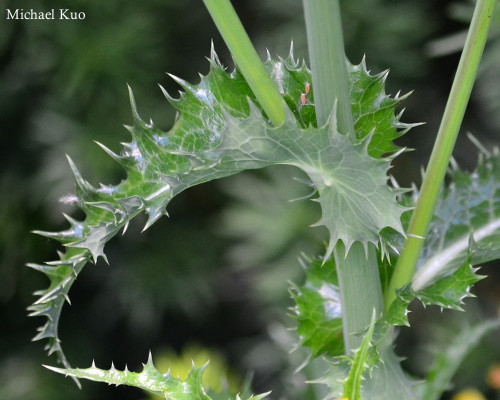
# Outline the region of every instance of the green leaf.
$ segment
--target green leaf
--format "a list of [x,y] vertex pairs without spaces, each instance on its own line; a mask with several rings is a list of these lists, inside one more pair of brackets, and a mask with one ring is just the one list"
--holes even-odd
[[336,129],[335,113],[327,126],[320,128],[308,127],[300,130],[290,113],[283,125],[277,128],[271,128],[259,117],[255,108],[249,119],[239,120],[228,115],[226,129],[234,133],[224,139],[220,147],[222,158],[220,166],[226,165],[239,170],[259,168],[274,164],[283,164],[296,166],[306,172],[317,190],[322,211],[322,217],[316,226],[326,226],[330,234],[329,246],[325,258],[329,257],[336,242],[342,240],[348,250],[355,241],[378,244],[381,238],[379,232],[385,227],[390,227],[402,233],[400,216],[406,209],[398,204],[395,199],[400,190],[393,190],[387,186],[387,172],[391,161],[374,159],[368,155],[366,147],[367,142],[353,143],[350,138],[341,135]]
[[451,182],[443,191],[437,205],[434,218],[431,224],[413,282],[397,290],[397,297],[386,316],[387,321],[392,324],[408,325],[407,306],[416,297],[425,305],[435,305],[456,310],[462,310],[463,298],[471,296],[470,290],[473,285],[484,277],[475,273],[477,269],[472,267],[500,257],[500,207],[500,156],[495,148],[491,154],[486,152],[480,157],[477,169],[471,173],[462,172],[456,165],[450,173]]
[[[48,289],[35,292],[34,294],[40,296],[28,309],[30,311],[29,316],[39,316],[46,317],[46,323],[42,326],[38,328],[38,332],[33,341],[47,339],[48,343],[45,348],[50,356],[53,353],[57,354],[59,361],[67,368],[71,367],[65,356],[62,349],[61,342],[58,335],[58,327],[60,315],[65,302],[69,300],[68,293],[77,276],[89,260],[89,254],[85,251],[70,249],[66,254],[62,255],[60,261],[47,262],[46,264],[28,264],[28,266],[44,273],[49,278],[50,282]],[[79,381],[75,379],[75,383],[80,387]]]
[[306,273],[306,283],[301,287],[293,287],[291,293],[296,303],[294,317],[298,324],[296,329],[301,339],[300,345],[308,347],[311,351],[311,356],[315,357],[325,354],[332,357],[344,354],[344,345],[342,331],[342,308],[335,266],[333,257],[323,264],[321,259],[310,259],[303,255],[301,261]]
[[[337,398],[380,400],[394,399],[417,400],[414,388],[417,382],[410,380],[405,374],[400,365],[401,360],[395,355],[392,346],[392,328],[385,326],[383,333],[377,331],[379,326],[378,322],[371,325],[364,337],[362,345],[354,357],[343,356],[333,360],[328,360],[329,368],[321,378],[311,381],[315,383],[328,385],[329,393],[326,399]],[[373,329],[371,344],[367,339],[371,329]],[[368,351],[365,350],[368,345]],[[361,362],[364,357],[364,363]]]
[[[168,400],[211,400],[202,385],[202,376],[205,369],[208,364],[200,368],[196,368],[194,364],[186,380],[184,381],[175,378],[168,372],[163,374],[156,369],[154,365],[150,354],[147,364],[143,364],[143,369],[140,373],[131,372],[126,367],[124,371],[117,370],[112,364],[111,369],[107,370],[99,369],[94,364],[88,369],[67,369],[45,366],[52,371],[77,378],[85,379],[117,385],[126,385],[136,387],[164,397]],[[268,393],[249,397],[248,400],[259,400],[267,396]]]
[[409,379],[401,367],[401,359],[396,356],[392,347],[392,331],[390,328],[385,337],[376,343],[379,357],[381,361],[374,366],[370,374],[365,374],[361,392],[361,399],[379,400],[396,399],[417,400],[417,396],[414,388],[418,382]]
[[409,95],[390,97],[385,92],[385,82],[388,75],[388,71],[372,76],[367,69],[364,58],[359,65],[353,65],[348,62],[349,86],[356,136],[360,140],[372,135],[368,149],[370,155],[377,157],[393,153],[400,148],[393,143],[393,140],[403,135],[411,128],[421,124],[413,124],[401,123],[400,118],[402,113],[395,114],[394,109]]
[[481,155],[477,169],[471,173],[463,172],[456,166],[450,173],[451,184],[443,192],[436,207],[435,216],[429,228],[429,234],[424,247],[418,268],[413,279],[413,289],[417,291],[428,286],[441,277],[456,271],[471,256],[471,265],[477,265],[500,257],[500,155],[495,147],[492,154],[488,153]]
[[390,324],[405,325],[409,326],[407,315],[407,308],[409,304],[414,298],[418,298],[424,305],[435,305],[446,308],[462,311],[463,299],[467,297],[473,297],[469,290],[473,285],[485,277],[475,274],[476,270],[472,267],[470,262],[466,262],[459,270],[452,274],[439,280],[434,284],[419,291],[413,291],[411,283],[397,290],[397,296],[386,315],[386,319]]
[[500,327],[500,319],[495,319],[482,322],[473,327],[468,327],[464,329],[456,336],[443,346],[435,356],[434,361],[427,374],[427,379],[423,382],[421,398],[427,400],[438,400],[447,388],[453,376],[460,365],[464,361],[468,354],[478,343],[487,334]]
[[344,384],[344,396],[351,400],[361,400],[361,381],[365,370],[367,366],[368,353],[372,343],[371,343],[375,325],[375,310],[374,310],[369,328],[362,341],[360,348],[356,351],[349,374]]
[[[55,233],[36,231],[43,235],[60,241],[68,250],[59,254],[59,261],[31,266],[47,274],[50,280],[49,288],[35,293],[41,297],[30,307],[31,315],[47,317],[48,321],[35,339],[49,338],[49,351],[56,352],[64,365],[68,366],[59,342],[57,326],[62,307],[72,283],[88,260],[103,257],[105,244],[122,229],[126,231],[129,221],[142,211],[148,214],[145,230],[165,213],[170,200],[185,189],[212,180],[229,176],[244,170],[279,164],[292,165],[302,169],[314,184],[322,210],[322,216],[317,225],[325,225],[331,235],[325,259],[330,255],[336,242],[342,239],[347,249],[355,242],[380,244],[381,252],[387,251],[380,232],[387,227],[403,233],[400,216],[407,209],[397,203],[396,198],[401,191],[387,186],[387,174],[392,158],[381,158],[382,154],[394,149],[392,139],[412,126],[400,123],[393,110],[402,98],[390,99],[383,91],[383,79],[379,76],[370,76],[364,64],[349,67],[351,92],[357,129],[355,137],[343,136],[336,128],[335,111],[326,126],[315,127],[313,114],[302,104],[300,92],[310,80],[310,71],[291,56],[286,60],[267,60],[266,68],[289,106],[285,122],[280,127],[271,127],[246,82],[238,71],[226,72],[212,49],[210,74],[203,76],[199,85],[193,85],[173,76],[184,91],[177,100],[164,91],[167,100],[179,111],[171,131],[163,132],[151,122],[147,123],[140,119],[131,90],[130,93],[135,125],[127,127],[133,137],[130,143],[124,143],[119,155],[100,143],[103,149],[126,170],[127,178],[118,184],[94,187],[83,178],[70,160],[76,183],[76,195],[64,197],[63,202],[77,206],[86,214],[83,221],[69,220],[71,227],[67,230]],[[309,102],[314,99],[311,91]]]

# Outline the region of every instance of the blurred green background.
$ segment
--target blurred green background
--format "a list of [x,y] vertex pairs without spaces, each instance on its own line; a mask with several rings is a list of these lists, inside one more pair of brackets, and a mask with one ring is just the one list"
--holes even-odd
[[[55,242],[30,234],[32,229],[61,230],[66,226],[61,212],[79,217],[77,210],[67,208],[56,201],[73,190],[73,179],[64,154],[70,155],[90,183],[116,183],[125,175],[92,141],[96,140],[117,151],[129,137],[122,125],[132,123],[126,83],[133,87],[140,115],[167,130],[175,116],[156,84],[160,83],[172,94],[180,88],[164,72],[198,83],[198,72],[207,74],[211,39],[224,65],[233,68],[232,61],[201,0],[145,0],[138,2],[83,0],[0,0],[0,11],[17,8],[40,10],[64,8],[86,12],[84,21],[29,21],[0,19],[0,147],[2,167],[0,174],[0,398],[8,400],[41,399],[145,399],[147,395],[137,390],[84,382],[82,392],[68,379],[43,369],[40,364],[55,364],[56,360],[45,355],[42,342],[29,342],[43,319],[27,318],[25,309],[34,299],[32,292],[48,285],[44,276],[23,266],[27,262],[50,261],[58,248]],[[110,266],[101,261],[85,268],[70,293],[72,304],[64,309],[59,333],[71,364],[86,368],[94,358],[98,366],[108,368],[112,360],[118,368],[138,369],[150,350],[166,366],[168,357],[179,363],[194,351],[210,354],[218,371],[227,373],[229,383],[242,382],[251,372],[256,393],[273,389],[273,399],[314,399],[318,391],[307,391],[303,383],[307,372],[293,373],[305,356],[302,352],[287,354],[297,340],[289,329],[294,323],[285,313],[292,304],[288,292],[289,280],[299,284],[304,277],[297,259],[301,251],[314,255],[323,251],[324,231],[306,228],[319,218],[319,209],[310,201],[287,202],[308,193],[306,187],[290,178],[301,177],[298,170],[273,168],[191,188],[170,203],[169,215],[140,235],[144,220],[135,221],[124,236],[115,238],[106,248]],[[464,31],[472,13],[472,1],[394,0],[347,1],[342,2],[347,56],[356,64],[366,55],[368,66],[375,74],[389,68],[388,93],[415,91],[406,103],[404,122],[428,122],[402,138],[398,143],[418,150],[400,156],[392,172],[403,187],[420,182],[420,168],[427,161],[455,70]],[[498,265],[491,264],[482,269],[490,278],[479,283],[475,291],[479,299],[467,301],[468,314],[426,312],[416,306],[413,315],[414,330],[403,329],[398,340],[398,352],[411,358],[404,366],[418,377],[429,363],[429,346],[435,339],[442,342],[460,326],[499,313]],[[292,38],[296,57],[307,59],[302,3],[298,0],[232,1],[260,54],[287,56]],[[498,142],[500,127],[500,18],[497,11],[480,74],[462,130],[472,133],[488,148]],[[455,387],[475,386],[491,399],[500,397],[485,381],[487,368],[500,360],[499,334],[484,341],[461,371]],[[477,158],[474,146],[462,135],[454,155],[461,166],[472,170]]]

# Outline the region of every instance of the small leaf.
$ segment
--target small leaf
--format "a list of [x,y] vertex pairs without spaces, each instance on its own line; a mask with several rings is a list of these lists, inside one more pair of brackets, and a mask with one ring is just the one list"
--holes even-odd
[[477,275],[470,262],[466,262],[458,271],[446,277],[442,278],[432,285],[419,291],[414,291],[411,284],[405,285],[404,287],[397,290],[397,297],[391,306],[385,318],[390,324],[403,325],[409,325],[407,314],[407,308],[409,304],[414,298],[418,298],[424,305],[436,305],[441,307],[462,311],[463,298],[474,296],[470,293],[470,289],[475,283],[484,278],[484,276]]
[[369,328],[362,341],[360,348],[356,351],[350,372],[344,384],[344,396],[351,400],[361,400],[361,381],[366,367],[369,350],[372,344],[371,342],[375,325],[375,310],[373,310],[372,319]]
[[410,129],[421,124],[407,124],[400,121],[401,113],[395,115],[394,110],[409,94],[402,96],[390,97],[385,92],[385,82],[388,75],[388,71],[375,75],[369,75],[364,58],[359,65],[353,65],[347,62],[349,77],[349,88],[351,99],[351,105],[355,126],[356,138],[361,141],[371,135],[368,151],[371,156],[379,158],[386,154],[392,154],[400,149],[392,141],[404,134]]
[[362,399],[377,400],[399,399],[412,400],[417,400],[418,398],[415,392],[415,386],[419,383],[408,378],[400,366],[401,360],[394,352],[392,345],[392,329],[389,329],[383,339],[377,342],[376,346],[379,353],[380,361],[372,369],[370,374],[365,374],[362,386]]
[[[418,400],[413,387],[418,383],[408,379],[400,365],[401,360],[395,355],[392,346],[392,327],[385,326],[381,333],[378,321],[374,326],[374,331],[372,337],[373,344],[369,344],[366,358],[363,352],[358,355],[359,362],[363,356],[365,360],[364,365],[357,363],[358,369],[354,368],[354,358],[346,356],[327,361],[330,366],[321,378],[311,382],[328,385],[329,393],[326,399],[345,397],[352,400],[357,397],[349,397],[349,393],[353,396],[357,395],[355,390],[357,383],[361,382],[360,391],[360,399],[379,400],[397,399]],[[367,333],[364,339],[364,347],[368,344]],[[362,368],[364,372],[360,382],[359,377]],[[348,384],[350,392],[344,392]]]
[[436,207],[435,216],[429,228],[429,234],[424,247],[418,268],[413,279],[413,289],[417,291],[430,285],[439,278],[455,271],[462,266],[470,255],[472,265],[477,265],[500,257],[500,206],[500,155],[496,147],[491,154],[485,154],[481,156],[476,170],[471,173],[462,172],[457,166],[450,173],[451,184],[443,191]]
[[324,263],[319,259],[312,260],[303,255],[302,263],[306,273],[306,283],[301,287],[293,287],[291,293],[296,303],[294,319],[298,322],[297,331],[301,339],[301,345],[308,347],[312,353],[312,358],[325,354],[332,357],[344,354],[344,345],[342,333],[342,309],[337,277],[333,258]]
[[[163,374],[156,369],[150,355],[146,364],[143,364],[143,369],[140,373],[131,372],[126,367],[124,371],[117,370],[112,364],[111,369],[107,370],[99,369],[93,364],[90,368],[84,369],[65,369],[48,366],[44,366],[53,371],[67,376],[118,385],[126,385],[136,387],[164,397],[168,400],[211,400],[202,385],[202,376],[207,364],[199,369],[193,366],[186,380],[175,379],[169,372]],[[267,394],[263,394],[256,396],[252,396],[247,400],[259,400],[267,396]]]
[[477,169],[471,173],[462,172],[456,165],[450,173],[451,182],[441,193],[422,252],[413,282],[397,290],[397,297],[385,317],[390,324],[408,325],[407,306],[416,296],[425,305],[435,305],[456,310],[462,310],[463,299],[472,296],[470,292],[473,285],[484,277],[477,274],[475,266],[485,262],[500,258],[500,207],[500,154],[496,148],[490,153],[481,155]]

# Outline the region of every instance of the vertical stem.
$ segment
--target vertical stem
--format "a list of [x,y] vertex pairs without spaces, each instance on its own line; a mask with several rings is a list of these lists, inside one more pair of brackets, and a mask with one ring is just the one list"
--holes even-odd
[[387,311],[396,297],[395,290],[411,281],[413,276],[428,228],[433,215],[436,203],[463,118],[470,95],[487,37],[489,25],[496,0],[478,0],[464,47],[435,143],[429,162],[408,231],[408,236],[385,296],[385,306]]
[[[354,128],[348,84],[348,76],[344,49],[339,0],[303,0],[310,61],[311,65],[317,124],[321,126],[327,122],[335,104],[337,101],[337,113],[338,129],[340,133],[354,137]],[[374,307],[378,315],[383,309],[383,301],[376,253],[374,247],[370,244],[366,252],[361,243],[354,243],[346,255],[344,245],[339,241],[334,251],[337,271],[341,291],[343,314],[343,322],[345,349],[347,354],[358,348],[361,343],[361,338],[352,335],[366,328],[370,323]]]
[[285,113],[284,102],[280,94],[273,83],[242,25],[242,24],[229,0],[204,0],[204,3],[230,51],[237,66],[251,88],[260,104],[273,124],[277,126],[281,125],[285,119]]
[[[376,252],[374,245],[369,244],[367,254],[361,243],[357,242],[352,245],[347,256],[345,254],[345,246],[341,243],[338,244],[334,253],[335,257],[335,262],[342,296],[343,330],[344,341],[347,352],[357,349],[361,344],[362,340],[362,336],[353,336],[353,333],[358,332],[367,327],[372,317],[373,309],[378,317],[383,311],[383,299],[378,268]],[[368,284],[368,282],[374,282],[374,284]]]
[[328,1],[318,0],[303,0],[310,62],[311,66],[316,113],[318,127],[326,123],[333,109],[336,100],[337,102],[337,115],[339,132],[343,134],[354,134],[354,127],[348,85],[348,79],[344,47],[339,0]]

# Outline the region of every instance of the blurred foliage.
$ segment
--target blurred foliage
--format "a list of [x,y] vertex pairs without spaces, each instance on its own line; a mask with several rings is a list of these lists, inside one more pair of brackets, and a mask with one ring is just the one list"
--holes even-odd
[[221,234],[233,240],[233,243],[227,251],[226,257],[233,267],[239,269],[251,269],[257,271],[254,284],[258,298],[265,304],[274,305],[280,298],[279,305],[280,309],[288,297],[289,280],[298,281],[302,279],[303,270],[297,260],[301,253],[316,254],[324,250],[324,244],[327,239],[326,230],[307,229],[320,218],[320,211],[316,204],[304,200],[313,190],[300,182],[308,177],[298,169],[282,167],[272,167],[260,173],[244,173],[221,182],[222,190],[233,199],[221,212],[222,222],[219,229]]
[[[498,70],[500,63],[500,8],[496,7],[492,19],[487,46],[478,73],[474,96],[481,109],[481,117],[482,121],[478,121],[482,129],[491,130],[495,135],[500,125],[500,98],[497,93],[500,93],[500,80],[498,74]],[[459,54],[464,44],[467,31],[466,27],[472,16],[474,9],[475,1],[467,0],[469,1],[453,2],[447,10],[450,19],[463,24],[464,28],[459,30],[435,39],[428,43],[425,49],[427,54],[432,57],[440,58],[445,57],[451,54]],[[488,146],[491,142],[484,143]]]
[[[81,0],[0,0],[1,8],[47,9],[68,7],[86,12],[85,21],[3,21],[0,25],[0,156],[4,166],[0,172],[0,317],[2,321],[0,348],[0,397],[6,399],[144,399],[144,393],[87,383],[82,392],[63,378],[43,369],[41,363],[49,363],[39,343],[28,342],[40,321],[26,319],[24,308],[32,302],[31,292],[45,285],[41,274],[23,267],[24,262],[48,259],[56,250],[51,242],[28,233],[33,229],[56,230],[64,225],[60,212],[76,212],[56,204],[57,198],[73,191],[73,179],[64,155],[69,153],[88,180],[115,183],[122,177],[118,168],[92,141],[107,143],[129,140],[126,131],[119,125],[131,121],[125,82],[133,87],[143,118],[151,116],[157,125],[167,128],[175,118],[157,86],[158,81],[172,94],[178,86],[163,73],[167,71],[195,83],[198,71],[206,74],[211,38],[223,63],[232,68],[230,58],[201,1],[147,0],[140,2]],[[254,384],[261,392],[273,388],[273,398],[316,399],[321,388],[302,384],[314,371],[294,372],[306,355],[287,352],[299,339],[284,328],[292,323],[278,317],[291,302],[286,290],[288,279],[300,284],[303,273],[297,258],[302,250],[314,255],[321,230],[303,229],[317,220],[318,210],[308,201],[284,202],[304,195],[302,185],[282,178],[282,174],[301,177],[297,170],[274,168],[262,173],[251,174],[190,190],[171,203],[170,216],[139,236],[143,221],[132,225],[126,235],[112,242],[107,250],[110,268],[101,263],[87,270],[73,288],[72,306],[65,309],[61,334],[70,358],[80,365],[90,365],[91,359],[106,365],[112,359],[133,368],[139,365],[150,347],[180,350],[191,340],[218,350],[240,377],[255,370]],[[428,57],[429,41],[462,31],[468,19],[471,1],[391,0],[343,1],[347,55],[357,63],[365,54],[375,73],[391,67],[390,87],[416,91],[408,100],[405,122],[429,122],[399,143],[419,150],[405,155],[392,171],[403,186],[419,180],[419,168],[427,160],[459,54]],[[233,2],[262,58],[267,46],[272,54],[286,55],[293,38],[297,57],[307,57],[301,2],[297,0],[237,2]],[[469,129],[488,147],[500,131],[500,45],[498,8],[492,40],[488,45],[464,129]],[[417,355],[416,344],[435,338],[437,327],[454,329],[456,325],[439,314],[424,317],[417,308],[410,318],[416,332],[401,331],[398,350],[403,354]],[[498,340],[488,340],[469,360],[459,379],[472,374],[486,394],[484,369],[500,360]],[[493,276],[478,284],[479,302],[468,302],[469,314],[495,314],[499,303],[497,283],[500,276],[491,265],[482,272]],[[469,141],[459,140],[455,157],[465,168],[476,164]],[[418,374],[419,363],[407,367]],[[413,358],[425,363],[425,355]]]

